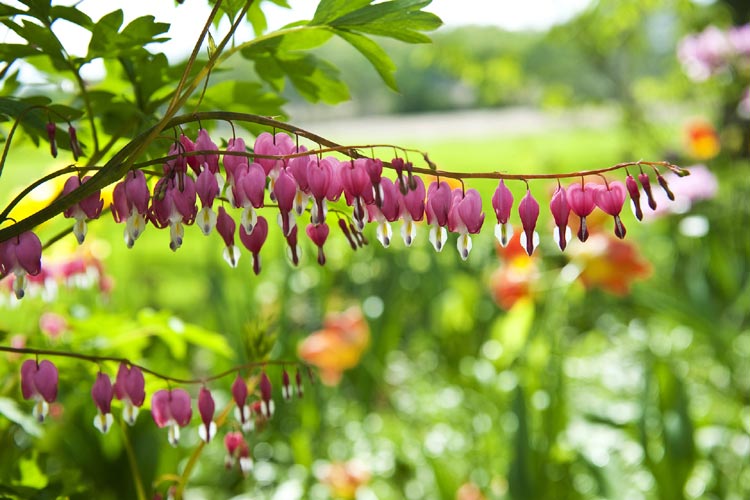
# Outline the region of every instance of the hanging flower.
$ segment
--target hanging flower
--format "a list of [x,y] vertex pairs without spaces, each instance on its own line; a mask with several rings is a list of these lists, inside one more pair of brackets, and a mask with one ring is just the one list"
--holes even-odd
[[33,399],[35,403],[32,414],[41,423],[49,412],[49,403],[51,403],[56,399],[58,390],[58,370],[52,362],[45,360],[39,362],[29,359],[22,364],[21,371],[21,387],[23,396],[25,400]]
[[135,366],[128,367],[124,362],[119,365],[118,371],[113,388],[114,396],[123,403],[123,419],[130,425],[134,425],[140,408],[145,400],[145,381],[141,369]]
[[523,232],[520,236],[520,244],[525,248],[526,252],[530,257],[533,253],[534,249],[539,243],[539,238],[538,234],[535,230],[536,225],[539,214],[539,206],[527,187],[527,193],[519,204],[518,210],[522,222]]
[[507,245],[513,234],[512,226],[509,222],[513,201],[513,195],[501,179],[492,198],[492,205],[496,214],[497,220],[497,224],[495,228],[495,235],[498,241],[503,247]]
[[199,436],[201,440],[207,443],[216,435],[217,427],[213,419],[215,411],[215,404],[210,392],[206,387],[202,387],[199,393],[198,402],[198,407],[201,418],[202,424],[198,429]]
[[[79,244],[83,244],[87,230],[86,219],[97,219],[101,213],[104,201],[101,198],[101,191],[97,190],[86,198],[72,205],[64,211],[64,217],[69,218],[73,218],[76,220],[73,231]],[[84,183],[90,180],[92,176],[86,176],[81,179],[76,174],[67,179],[63,189],[62,195],[64,196],[76,190]]]
[[108,432],[113,422],[113,418],[111,412],[111,402],[114,394],[112,384],[109,376],[99,371],[95,382],[92,387],[91,396],[97,408],[97,414],[94,418],[94,427],[104,434]]
[[177,446],[180,435],[180,427],[184,427],[188,425],[192,416],[192,410],[190,396],[184,389],[158,390],[152,397],[151,406],[152,415],[157,426],[161,428],[168,427],[168,442],[173,446]]
[[127,247],[131,249],[135,241],[145,229],[148,213],[150,194],[144,174],[141,170],[133,170],[126,175],[124,180],[118,183],[114,188],[111,209],[115,222],[119,223],[126,221],[124,236]]
[[27,231],[17,236],[0,243],[0,272],[3,274],[12,274],[16,277],[13,282],[13,290],[17,299],[21,299],[25,294],[27,279],[27,275],[35,276],[41,273],[41,259],[42,245],[37,235],[31,231]]
[[228,469],[233,467],[235,464],[238,465],[243,475],[248,473],[253,469],[253,464],[248,445],[242,433],[238,432],[228,432],[225,437],[224,442],[227,453],[225,464]]

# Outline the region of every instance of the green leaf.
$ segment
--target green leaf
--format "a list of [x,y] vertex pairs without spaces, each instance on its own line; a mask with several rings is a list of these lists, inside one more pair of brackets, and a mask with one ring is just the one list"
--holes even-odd
[[248,21],[252,25],[254,33],[256,37],[261,36],[265,32],[268,27],[266,17],[261,7],[261,2],[253,2],[253,3],[248,10],[246,16]]
[[[35,23],[26,20],[20,25],[8,20],[1,21],[19,36],[27,41],[29,45],[35,49],[37,53],[42,53],[48,57],[56,69],[64,70],[68,69],[62,45],[52,31]],[[26,55],[32,55],[28,51]]]
[[394,74],[396,70],[396,66],[383,49],[376,43],[370,39],[362,35],[345,30],[336,30],[336,34],[345,40],[355,48],[368,59],[386,84],[395,91],[398,91],[397,85]]
[[129,46],[135,44],[143,44],[166,41],[169,38],[155,38],[158,34],[166,33],[171,26],[167,23],[155,22],[155,17],[151,15],[140,17],[134,20],[125,27],[120,34],[118,41],[118,46]]
[[268,116],[275,116],[283,114],[281,107],[287,101],[275,92],[269,92],[261,83],[236,80],[226,80],[211,86],[207,91],[203,100],[206,107],[217,109],[230,109],[234,111],[241,111]]
[[370,4],[373,0],[322,0],[318,5],[311,24],[321,25],[326,24],[348,13]]
[[102,17],[95,25],[92,31],[92,35],[88,50],[87,59],[93,59],[105,55],[115,43],[119,29],[123,21],[123,14],[122,10],[118,9]]
[[443,22],[434,14],[420,10],[429,4],[431,0],[393,0],[390,1],[367,6],[332,20],[329,24],[334,27],[347,28],[376,35],[389,37],[410,43],[430,43],[430,38],[419,32],[436,30]]
[[88,30],[93,29],[94,23],[90,17],[80,10],[74,7],[57,5],[52,7],[51,12],[51,16],[53,20],[62,19],[83,27]]

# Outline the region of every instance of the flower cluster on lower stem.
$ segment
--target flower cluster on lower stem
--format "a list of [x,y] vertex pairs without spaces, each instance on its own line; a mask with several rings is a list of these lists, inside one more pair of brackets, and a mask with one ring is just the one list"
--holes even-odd
[[[228,450],[227,464],[239,463],[242,472],[247,473],[252,465],[244,433],[252,431],[273,417],[275,410],[272,383],[265,370],[261,370],[257,380],[257,393],[252,394],[253,400],[249,401],[248,381],[238,374],[231,387],[237,421],[232,427],[239,428],[238,432],[229,432],[224,440]],[[91,395],[96,411],[93,421],[94,427],[104,434],[108,433],[114,422],[111,407],[114,397],[123,403],[122,419],[132,426],[146,397],[143,371],[140,367],[121,361],[114,384],[105,372],[99,370],[91,387]],[[49,360],[27,359],[21,366],[21,388],[24,399],[34,400],[33,415],[41,423],[49,412],[49,404],[56,400],[58,391],[58,368]],[[178,445],[182,428],[190,425],[193,415],[191,394],[183,388],[168,388],[156,391],[151,397],[151,413],[154,421],[159,428],[167,428],[168,441],[173,447]],[[207,382],[203,382],[198,392],[196,405],[201,422],[197,430],[200,439],[207,443],[214,439],[218,431],[218,426],[214,418],[216,410],[215,402]],[[295,393],[300,399],[304,392],[302,378],[298,368],[294,378],[295,389],[286,368],[282,366],[281,383],[283,400],[290,401]],[[74,355],[77,357],[100,363],[108,359]],[[20,349],[26,353],[30,349]]]

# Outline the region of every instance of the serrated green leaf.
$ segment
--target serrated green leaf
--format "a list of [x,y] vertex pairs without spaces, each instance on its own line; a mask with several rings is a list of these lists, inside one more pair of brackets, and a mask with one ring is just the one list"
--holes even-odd
[[321,0],[314,15],[313,19],[310,24],[320,25],[327,24],[336,19],[348,13],[370,4],[373,0]]
[[87,59],[93,59],[106,54],[114,44],[120,27],[123,21],[123,14],[122,10],[118,9],[102,17],[95,25],[92,31],[92,35],[88,50]]
[[147,44],[152,43],[159,43],[169,40],[166,37],[156,38],[156,36],[167,32],[170,26],[168,23],[155,22],[155,17],[151,15],[147,15],[135,19],[130,23],[121,31],[117,40],[117,46],[122,49],[126,49],[136,47],[142,47]]
[[442,23],[439,17],[431,13],[420,10],[429,4],[431,0],[394,0],[364,7],[333,20],[329,24],[333,26],[376,35],[389,37],[409,43],[430,43],[430,38],[419,32],[430,31],[437,29]]
[[386,84],[395,91],[398,91],[397,85],[394,74],[397,67],[383,49],[376,43],[370,39],[362,35],[345,30],[336,30],[336,34],[345,40],[355,48],[368,59]]
[[63,19],[70,22],[90,30],[93,28],[94,24],[91,18],[86,14],[80,10],[74,7],[57,5],[52,7],[50,13],[52,20]]

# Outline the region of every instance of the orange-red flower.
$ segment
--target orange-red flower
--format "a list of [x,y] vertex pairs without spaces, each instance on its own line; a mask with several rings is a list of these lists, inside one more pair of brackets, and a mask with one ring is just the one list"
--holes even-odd
[[363,352],[369,344],[370,336],[369,328],[359,307],[352,307],[341,313],[329,314],[324,321],[323,328],[309,335],[299,346],[299,356],[306,362],[319,368],[321,381],[327,385],[335,385],[339,383],[344,370],[352,368],[358,364]]
[[370,480],[370,472],[366,469],[362,463],[356,460],[351,460],[347,462],[338,462],[325,465],[321,467],[317,475],[320,482],[327,485],[331,492],[332,498],[351,499],[355,499],[358,488],[362,485],[365,484]]
[[649,262],[644,259],[635,245],[628,241],[617,239],[607,234],[596,233],[591,235],[585,245],[576,245],[570,249],[571,262],[578,266],[580,270],[579,278],[586,288],[593,288],[597,287],[618,295],[624,295],[628,293],[633,282],[647,278],[652,272]]
[[703,120],[696,120],[687,124],[686,129],[686,147],[689,155],[698,160],[707,160],[713,158],[720,152],[721,146],[717,132],[711,123]]

